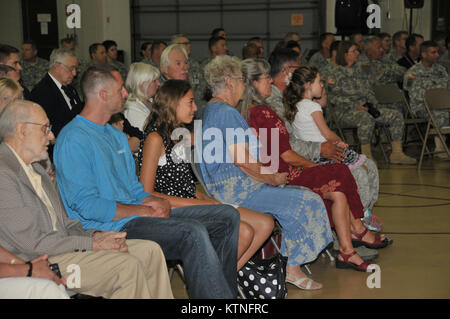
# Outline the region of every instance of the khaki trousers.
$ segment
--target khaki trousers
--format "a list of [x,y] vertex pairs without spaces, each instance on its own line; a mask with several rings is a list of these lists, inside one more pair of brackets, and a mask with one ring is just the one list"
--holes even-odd
[[[153,241],[143,240],[127,240],[129,253],[113,252],[107,250],[70,253],[51,257],[49,261],[53,263],[58,263],[62,275],[68,282],[68,289],[76,292],[94,296],[101,296],[105,298],[137,298],[160,298],[169,299],[173,298],[165,258],[159,245]],[[72,288],[70,283],[76,283],[74,267],[69,265],[78,265],[80,275],[79,288]]]

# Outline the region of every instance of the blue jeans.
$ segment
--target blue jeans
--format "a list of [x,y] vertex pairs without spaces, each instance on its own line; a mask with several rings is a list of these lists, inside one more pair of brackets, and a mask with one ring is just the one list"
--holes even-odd
[[190,298],[217,299],[233,299],[237,297],[237,256],[240,216],[238,211],[229,205],[200,205],[184,207],[173,208],[169,218],[146,217],[136,218],[127,223],[120,231],[127,232],[127,239],[145,239],[154,241],[160,245],[164,253],[166,260],[182,260],[186,283]]

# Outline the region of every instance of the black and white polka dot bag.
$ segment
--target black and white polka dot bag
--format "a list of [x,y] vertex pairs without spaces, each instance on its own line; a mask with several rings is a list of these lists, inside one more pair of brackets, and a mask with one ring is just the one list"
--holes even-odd
[[287,295],[287,291],[285,282],[287,258],[278,253],[267,259],[251,258],[238,272],[238,282],[241,290],[247,299],[284,299]]

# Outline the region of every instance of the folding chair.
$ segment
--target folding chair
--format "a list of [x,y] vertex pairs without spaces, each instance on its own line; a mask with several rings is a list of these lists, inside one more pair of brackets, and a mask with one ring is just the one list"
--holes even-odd
[[[403,111],[405,127],[413,125],[422,143],[424,142],[423,135],[419,128],[419,124],[426,124],[427,120],[425,119],[417,118],[413,113],[404,92],[399,88],[397,84],[393,83],[391,84],[379,85],[374,88],[375,95],[377,100],[380,104],[388,104],[401,103],[406,106]],[[404,144],[407,144],[407,129],[405,133]]]
[[450,126],[440,128],[437,124],[432,112],[436,110],[448,110],[450,113],[450,90],[443,88],[437,88],[435,89],[429,89],[425,92],[424,97],[424,103],[426,111],[429,117],[423,145],[418,166],[418,170],[422,169],[421,168],[422,162],[425,151],[426,145],[427,140],[430,135],[438,135],[441,142],[445,150],[445,151],[434,152],[430,152],[430,154],[442,153],[446,153],[450,159],[450,152],[447,146],[443,135],[447,135],[450,134]]

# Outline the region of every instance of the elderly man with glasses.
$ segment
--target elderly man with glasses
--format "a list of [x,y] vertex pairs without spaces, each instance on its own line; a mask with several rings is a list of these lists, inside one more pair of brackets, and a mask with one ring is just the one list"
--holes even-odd
[[77,58],[72,51],[65,49],[55,49],[50,56],[50,70],[35,87],[32,91],[31,96],[31,100],[37,103],[43,107],[47,114],[53,127],[54,136],[58,136],[60,130],[82,110],[83,104],[76,90],[72,85],[72,81],[77,74],[78,63]]

